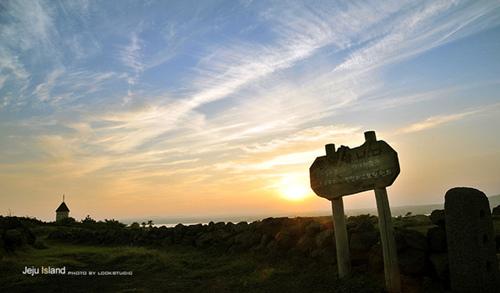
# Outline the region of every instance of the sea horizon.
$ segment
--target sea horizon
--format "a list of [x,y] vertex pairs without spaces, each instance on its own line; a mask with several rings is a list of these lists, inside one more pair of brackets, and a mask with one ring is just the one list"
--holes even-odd
[[[242,216],[228,215],[209,216],[197,217],[166,217],[154,216],[143,218],[137,218],[119,219],[122,223],[130,224],[134,222],[142,223],[152,219],[153,223],[153,226],[158,227],[164,226],[169,227],[173,227],[178,224],[189,225],[203,224],[205,225],[211,222],[229,222],[236,223],[245,221],[246,222],[256,221],[271,217],[275,218],[284,217],[294,218],[295,217],[327,217],[331,216],[331,211],[327,210],[320,210],[316,211],[290,214],[277,214],[273,215],[269,214],[241,215]],[[433,210],[440,209],[444,209],[444,203],[440,204],[409,205],[399,206],[391,206],[391,213],[393,217],[404,216],[410,213],[413,215],[429,215]],[[356,216],[366,214],[377,215],[377,211],[376,206],[372,208],[346,209],[345,213],[348,216]],[[500,204],[500,195],[493,195],[488,197],[490,204],[490,208],[492,209]]]

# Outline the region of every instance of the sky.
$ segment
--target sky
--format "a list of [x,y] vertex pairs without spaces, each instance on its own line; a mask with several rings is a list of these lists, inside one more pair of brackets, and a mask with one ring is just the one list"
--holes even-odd
[[[292,215],[313,211],[330,211],[330,202],[313,194],[309,186],[309,167],[317,156],[323,156],[326,143],[355,147],[364,142],[363,131],[373,130],[397,151],[402,172],[388,191],[391,206],[443,203],[445,191],[455,186],[473,186],[492,196],[500,193],[500,1],[157,1],[7,1],[0,2],[0,213],[52,220],[64,193],[72,216],[80,220],[88,214],[97,219],[157,216]],[[345,197],[345,209],[375,207],[373,191]]]

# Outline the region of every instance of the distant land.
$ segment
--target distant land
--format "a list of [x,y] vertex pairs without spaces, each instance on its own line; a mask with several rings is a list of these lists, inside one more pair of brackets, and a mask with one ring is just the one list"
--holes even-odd
[[[214,222],[231,222],[235,223],[243,221],[249,222],[259,220],[270,217],[308,217],[329,216],[331,215],[329,211],[310,211],[312,212],[307,212],[292,214],[273,214],[275,215],[265,214],[242,215],[238,216],[232,215],[223,216],[225,215],[205,217],[163,217],[153,216],[146,218],[138,218],[120,219],[121,222],[128,224],[135,222],[141,223],[150,220],[154,222],[155,226],[160,226],[164,225],[168,227],[181,223],[185,225]],[[430,214],[433,210],[440,209],[444,209],[444,203],[440,204],[415,205],[397,206],[391,207],[391,212],[393,217],[403,216],[410,212],[414,215],[421,214]],[[376,208],[365,208],[363,209],[346,209],[346,214],[349,216],[355,216],[365,214],[377,215],[377,211]],[[500,195],[496,195],[492,196],[488,196],[491,210],[492,209],[500,204]]]

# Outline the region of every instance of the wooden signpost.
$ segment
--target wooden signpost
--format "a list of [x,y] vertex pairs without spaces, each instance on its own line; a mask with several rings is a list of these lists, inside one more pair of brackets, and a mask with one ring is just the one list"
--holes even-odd
[[311,187],[318,196],[328,199],[332,202],[333,219],[335,234],[338,269],[340,278],[350,274],[351,267],[346,224],[342,197],[348,195],[374,189],[376,199],[382,247],[383,251],[386,285],[388,292],[400,292],[401,288],[397,254],[386,187],[394,182],[400,171],[397,153],[385,141],[377,141],[375,131],[367,131],[365,135],[365,143],[358,147],[351,149],[342,145],[336,152],[334,143],[325,145],[326,156],[317,157],[310,168],[310,177]]

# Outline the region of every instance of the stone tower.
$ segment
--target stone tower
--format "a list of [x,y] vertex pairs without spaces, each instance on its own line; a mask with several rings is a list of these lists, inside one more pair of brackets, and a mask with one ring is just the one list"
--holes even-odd
[[65,203],[64,198],[64,194],[63,196],[63,201],[56,210],[56,222],[64,219],[69,217],[69,209]]

